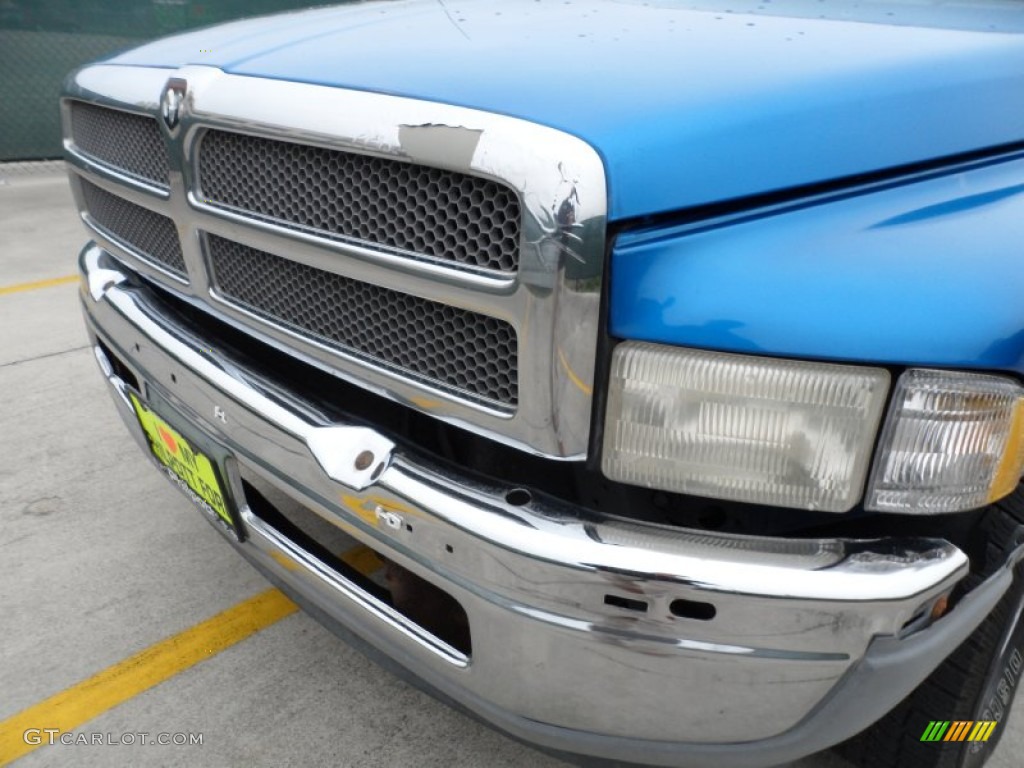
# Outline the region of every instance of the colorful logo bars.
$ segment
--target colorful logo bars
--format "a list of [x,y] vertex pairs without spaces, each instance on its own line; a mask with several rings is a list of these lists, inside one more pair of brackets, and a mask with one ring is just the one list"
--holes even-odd
[[919,741],[960,741],[983,742],[988,740],[997,725],[997,721],[931,721],[926,728]]

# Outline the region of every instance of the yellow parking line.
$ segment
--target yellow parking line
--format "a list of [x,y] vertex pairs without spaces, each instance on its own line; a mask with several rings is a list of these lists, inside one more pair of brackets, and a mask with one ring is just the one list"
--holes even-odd
[[81,278],[77,275],[67,275],[65,276],[23,283],[0,287],[0,295],[3,295],[45,288],[75,282]]
[[79,683],[0,722],[0,765],[5,765],[35,749],[35,745],[26,744],[24,734],[27,729],[58,729],[63,732],[72,730],[97,716],[252,635],[296,611],[298,607],[276,589],[270,589],[224,611],[182,632],[157,643]]
[[[0,722],[0,766],[6,765],[35,749],[37,745],[26,743],[25,732],[30,729],[57,729],[61,732],[70,731],[160,683],[232,646],[295,612],[298,607],[276,589],[269,589],[171,637],[167,638],[75,685]],[[381,564],[371,550],[360,545],[341,555],[342,559],[360,569],[374,570]]]

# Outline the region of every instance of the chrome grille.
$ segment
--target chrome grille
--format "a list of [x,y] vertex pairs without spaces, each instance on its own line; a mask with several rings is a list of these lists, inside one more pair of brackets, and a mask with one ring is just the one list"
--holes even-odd
[[275,324],[284,326],[344,351],[448,389],[511,408],[518,403],[518,351],[515,331],[507,322],[317,269],[210,234],[206,235],[212,285],[226,299]]
[[169,166],[166,147],[155,119],[126,112],[75,101],[70,104],[72,136],[75,145],[83,154],[132,176],[140,178],[164,188],[168,187]]
[[186,276],[186,268],[175,223],[169,218],[110,193],[82,178],[81,187],[85,208],[91,220],[114,240],[127,246],[142,256],[158,263],[165,268],[181,276]]
[[[175,70],[102,64],[80,69],[67,80],[62,101],[68,164],[77,201],[98,242],[156,283],[277,348],[424,415],[538,455],[581,461],[589,447],[606,236],[607,183],[601,157],[585,142],[558,129],[473,108],[361,90],[233,74],[198,64]],[[113,165],[123,148],[111,146],[102,162],[74,143],[74,103],[155,119],[172,170],[166,191]],[[166,131],[161,116],[168,89],[183,97],[177,128]],[[159,231],[187,266],[187,283],[181,282],[182,263],[155,244]],[[216,242],[212,237],[245,245],[250,251]],[[111,196],[82,187],[90,181]]]
[[207,130],[202,139],[199,152],[199,197],[209,204],[230,208],[281,224],[335,238],[355,240],[399,250],[408,255],[503,272],[514,272],[518,269],[521,213],[518,197],[512,189],[491,180],[405,162],[217,130]]

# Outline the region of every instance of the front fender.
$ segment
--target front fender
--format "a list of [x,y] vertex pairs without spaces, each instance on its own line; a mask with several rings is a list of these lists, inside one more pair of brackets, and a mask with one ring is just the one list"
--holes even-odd
[[611,332],[618,337],[743,353],[889,364],[1000,369],[1024,374],[1024,316],[1020,303],[1024,290],[1024,154],[989,162],[695,224],[621,234],[612,255]]

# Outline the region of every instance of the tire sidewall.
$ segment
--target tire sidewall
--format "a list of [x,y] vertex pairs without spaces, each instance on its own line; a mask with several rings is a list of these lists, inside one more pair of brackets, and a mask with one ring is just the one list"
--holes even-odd
[[965,742],[957,768],[981,768],[990,756],[1000,739],[1024,672],[1024,566],[1017,568],[1016,576],[1008,594],[1010,609],[1006,626],[995,649],[993,661],[986,675],[973,715],[974,721],[994,721],[998,723],[991,738],[985,742]]

